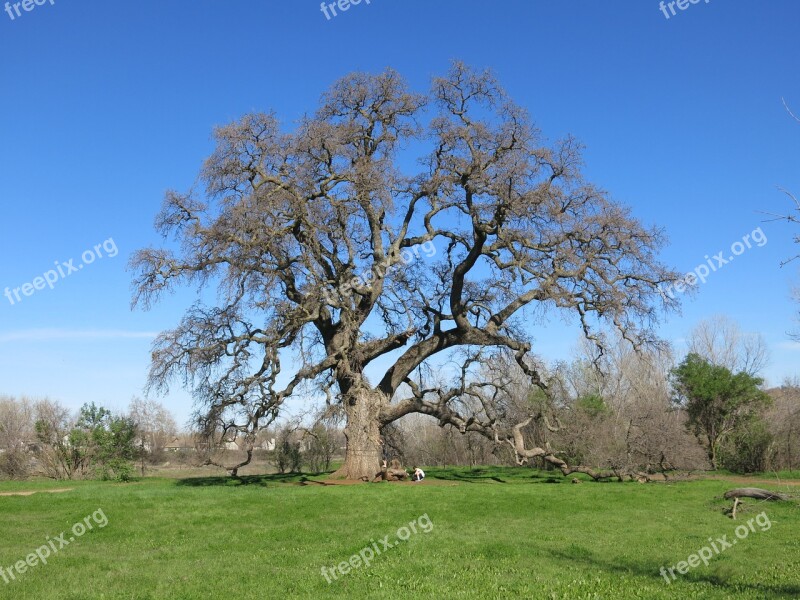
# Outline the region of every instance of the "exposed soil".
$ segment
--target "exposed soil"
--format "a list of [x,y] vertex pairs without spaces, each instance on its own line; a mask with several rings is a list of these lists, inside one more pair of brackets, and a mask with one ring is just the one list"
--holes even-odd
[[365,482],[361,480],[355,480],[339,479],[337,480],[318,481],[312,480],[298,482],[295,484],[302,486],[308,486],[319,485],[323,486],[342,485],[353,485],[362,484]]
[[776,487],[789,486],[800,486],[800,481],[796,480],[785,480],[756,478],[741,476],[717,475],[704,476],[705,479],[722,480],[739,484],[757,484]]
[[62,493],[71,491],[75,488],[62,488],[60,489],[50,489],[44,490],[24,491],[0,492],[0,496],[30,496],[37,493]]

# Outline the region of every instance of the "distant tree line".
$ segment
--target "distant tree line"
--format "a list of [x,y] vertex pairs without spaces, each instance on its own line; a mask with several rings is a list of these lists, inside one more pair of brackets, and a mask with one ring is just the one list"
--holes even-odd
[[176,428],[174,420],[167,411],[155,403],[134,399],[127,414],[117,414],[95,403],[84,404],[78,412],[74,413],[59,403],[48,399],[34,400],[26,398],[0,397],[0,478],[23,479],[32,476],[41,476],[59,480],[93,478],[127,481],[133,474],[137,461],[142,465],[155,462],[163,456],[164,445],[175,436]]
[[[800,469],[800,380],[790,381],[768,390],[758,375],[768,360],[764,342],[758,335],[743,334],[729,319],[718,317],[702,323],[689,336],[686,356],[677,365],[670,350],[636,352],[622,337],[605,345],[606,351],[600,356],[592,344],[584,341],[572,361],[554,364],[547,370],[546,389],[533,388],[520,370],[500,356],[490,356],[480,363],[480,377],[502,392],[491,398],[491,418],[501,423],[529,423],[515,429],[526,444],[559,449],[558,455],[571,464],[583,464],[615,474],[654,473],[672,470],[726,469],[737,473]],[[75,415],[55,401],[0,397],[0,477],[19,479],[36,475],[59,479],[96,478],[126,480],[136,471],[143,475],[156,464],[219,465],[235,476],[247,464],[253,472],[274,471],[285,473],[332,471],[344,459],[345,441],[340,415],[334,406],[312,417],[304,415],[263,430],[249,440],[218,427],[179,436],[171,413],[155,401],[133,398],[126,414],[116,414],[101,406],[86,404]],[[514,445],[491,440],[477,431],[463,432],[430,416],[414,414],[381,429],[382,459],[399,458],[404,465],[452,465],[523,464],[543,468],[554,468],[547,460],[520,458]],[[548,415],[550,419],[530,419],[531,415]]]
[[[509,392],[496,418],[512,421],[544,411],[557,423],[549,427],[533,422],[519,433],[536,446],[560,448],[566,463],[585,464],[619,473],[652,473],[676,469],[691,470],[724,469],[739,473],[800,469],[800,380],[788,380],[778,387],[766,390],[758,374],[769,359],[761,336],[745,334],[727,318],[717,317],[701,323],[690,335],[687,356],[676,366],[671,351],[637,353],[621,338],[599,357],[590,343],[584,343],[574,360],[554,366],[547,375],[548,393],[531,389],[519,373],[506,388]],[[404,460],[409,463],[444,465],[469,465],[521,462],[512,449],[468,432],[464,437],[451,427],[439,427],[435,420],[417,416],[413,421],[405,420],[390,436],[401,439]],[[484,367],[486,379],[507,377],[513,365],[501,363]],[[529,464],[544,468],[544,462],[535,460]]]

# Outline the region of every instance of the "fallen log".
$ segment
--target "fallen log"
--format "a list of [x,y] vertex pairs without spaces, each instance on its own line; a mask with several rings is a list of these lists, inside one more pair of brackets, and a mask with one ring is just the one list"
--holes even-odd
[[772,501],[778,501],[789,500],[787,495],[758,488],[737,488],[728,491],[724,494],[724,498],[729,499],[735,499],[744,497]]
[[381,481],[404,481],[410,477],[407,471],[403,469],[398,459],[393,459],[389,465],[382,468],[381,472],[377,473],[373,480],[374,482]]
[[403,481],[409,478],[408,473],[403,469],[390,469],[385,470],[384,479],[388,481]]

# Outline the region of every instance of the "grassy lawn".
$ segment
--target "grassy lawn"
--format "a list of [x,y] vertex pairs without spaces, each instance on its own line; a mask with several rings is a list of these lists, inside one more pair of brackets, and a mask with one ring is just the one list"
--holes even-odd
[[[424,484],[298,485],[299,477],[253,476],[240,483],[212,477],[177,480],[148,478],[127,484],[92,482],[1,483],[0,491],[72,488],[68,493],[0,496],[0,567],[9,567],[55,537],[100,509],[107,518],[106,527],[95,527],[7,585],[0,577],[0,599],[78,599],[323,598],[534,598],[538,599],[697,598],[800,598],[800,509],[796,503],[748,503],[749,508],[736,523],[721,513],[728,502],[714,498],[735,485],[717,480],[665,484],[570,483],[568,479],[524,469],[431,469]],[[671,567],[708,544],[708,537],[735,539],[734,528],[765,510],[772,526],[765,532],[758,526],[735,544],[668,585],[659,573],[661,566]],[[370,566],[359,565],[327,582],[321,567],[331,568],[367,548],[382,548],[381,537],[394,546],[375,556]],[[418,532],[400,529],[413,521]]]

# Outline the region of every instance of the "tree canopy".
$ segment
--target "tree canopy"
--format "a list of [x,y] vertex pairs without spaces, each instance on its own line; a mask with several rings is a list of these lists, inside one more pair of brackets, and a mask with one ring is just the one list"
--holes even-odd
[[704,436],[710,462],[713,469],[718,469],[718,458],[720,447],[724,440],[753,417],[757,410],[768,405],[770,401],[769,396],[759,388],[764,381],[745,372],[733,373],[726,367],[714,364],[695,353],[690,353],[673,372],[677,395],[676,402],[686,409],[690,425],[698,437]]
[[[140,250],[134,257],[134,304],[147,308],[163,294],[183,285],[217,292],[190,306],[180,323],[155,341],[149,382],[152,388],[164,391],[177,377],[197,398],[199,424],[207,431],[233,431],[249,439],[275,418],[289,398],[318,394],[346,417],[347,457],[340,474],[353,478],[371,477],[379,468],[381,428],[410,413],[424,413],[463,431],[476,431],[500,443],[510,443],[522,458],[541,456],[566,470],[567,465],[547,448],[525,448],[519,428],[546,415],[537,412],[521,423],[502,423],[495,407],[505,392],[501,383],[482,380],[475,373],[488,354],[508,355],[533,385],[546,386],[542,365],[531,349],[536,320],[556,311],[574,316],[586,337],[602,348],[602,327],[612,326],[634,345],[658,343],[654,330],[660,311],[675,305],[657,289],[679,278],[656,257],[665,239],[659,230],[643,226],[628,210],[582,176],[581,146],[571,137],[547,145],[524,109],[512,102],[491,74],[456,63],[445,76],[434,79],[429,94],[414,93],[391,68],[380,74],[353,73],[336,82],[323,96],[318,110],[286,131],[273,113],[252,113],[214,131],[216,148],[201,169],[197,186],[187,192],[168,191],[155,226],[172,243]],[[446,359],[459,362],[456,369],[439,369]]]

